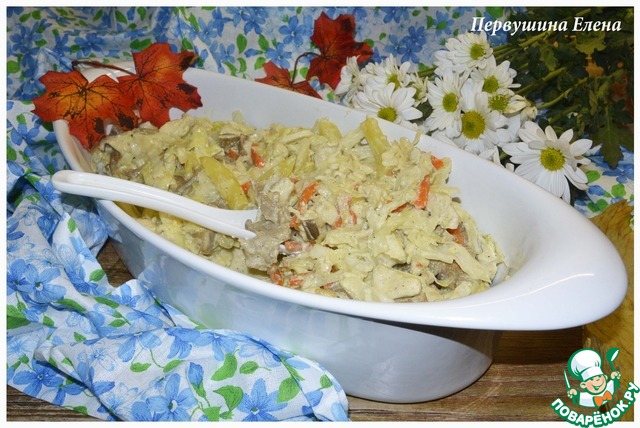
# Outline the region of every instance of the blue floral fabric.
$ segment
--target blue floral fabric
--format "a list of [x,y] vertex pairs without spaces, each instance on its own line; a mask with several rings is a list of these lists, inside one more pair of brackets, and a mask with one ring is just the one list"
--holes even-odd
[[[43,8],[11,7],[7,9],[7,306],[7,383],[31,396],[106,420],[156,421],[167,420],[348,420],[348,401],[338,381],[317,363],[240,332],[206,329],[155,297],[140,280],[113,285],[95,258],[107,239],[106,227],[88,199],[63,195],[52,189],[50,174],[67,167],[50,126],[32,114],[32,99],[44,90],[38,79],[49,70],[68,71],[74,59],[122,60],[156,42],[168,42],[174,51],[189,49],[200,55],[196,67],[249,79],[264,77],[263,66],[267,61],[291,70],[300,55],[313,49],[310,39],[315,21],[323,11],[332,19],[343,13],[354,14],[358,40],[371,44],[376,62],[390,55],[419,67],[433,64],[433,54],[450,36],[469,30],[474,15],[495,19],[509,13],[509,8],[431,7],[127,7]],[[619,198],[629,198],[633,191],[633,155],[628,152],[616,170],[609,170],[596,154],[591,159],[589,198],[575,205],[587,215],[594,215]],[[312,84],[326,100],[333,101],[332,93],[312,79]],[[301,77],[306,75],[310,57],[302,56],[297,65]],[[498,44],[506,37],[499,33],[489,40]]]

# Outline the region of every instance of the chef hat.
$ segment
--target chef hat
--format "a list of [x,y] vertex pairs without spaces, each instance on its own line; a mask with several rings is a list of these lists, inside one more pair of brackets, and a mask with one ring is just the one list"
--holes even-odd
[[595,376],[604,374],[601,368],[602,361],[600,355],[595,351],[591,349],[581,349],[573,354],[569,360],[569,369],[572,375],[578,380],[585,381]]

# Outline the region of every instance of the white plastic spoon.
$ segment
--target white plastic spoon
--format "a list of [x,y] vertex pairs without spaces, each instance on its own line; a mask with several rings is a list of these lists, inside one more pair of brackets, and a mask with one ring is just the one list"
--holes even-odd
[[231,210],[216,208],[173,193],[135,182],[99,174],[69,170],[63,170],[55,173],[51,180],[54,187],[61,192],[107,200],[127,203],[170,214],[218,232],[238,238],[245,239],[250,239],[256,236],[254,232],[245,229],[246,220],[255,221],[258,215],[258,209],[246,210]]

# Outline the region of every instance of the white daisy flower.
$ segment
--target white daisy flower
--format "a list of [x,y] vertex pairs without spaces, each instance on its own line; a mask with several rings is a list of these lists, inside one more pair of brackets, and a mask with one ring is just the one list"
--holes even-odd
[[449,138],[453,138],[459,135],[461,130],[461,101],[462,81],[457,74],[450,72],[441,77],[437,77],[432,81],[427,81],[427,98],[433,110],[425,122],[427,129],[431,131],[438,130],[444,130]]
[[439,50],[433,53],[434,60],[433,61],[435,68],[434,72],[436,76],[444,76],[451,73],[457,73],[454,69],[454,63],[449,59],[447,50]]
[[427,101],[428,87],[429,78],[422,78],[416,73],[410,74],[410,82],[411,82],[409,86],[415,88],[416,92],[414,96],[414,107],[417,107]]
[[362,72],[358,64],[356,55],[348,58],[345,66],[341,70],[341,79],[334,92],[336,95],[340,95],[346,103],[350,102],[355,94],[363,89],[369,76]]
[[479,157],[492,162],[501,166],[500,153],[500,152],[497,146],[494,146],[494,147],[484,151],[478,154]]
[[470,78],[482,85],[482,90],[491,94],[498,92],[501,90],[511,89],[519,87],[520,85],[512,82],[518,73],[509,67],[511,62],[505,61],[498,65],[496,65],[496,60],[493,55],[488,58],[485,66],[482,68],[475,68],[471,71]]
[[493,51],[484,32],[476,33],[469,32],[461,34],[455,38],[448,39],[445,45],[448,51],[446,55],[449,60],[453,63],[454,70],[461,73],[468,73],[475,68],[485,68],[489,60],[493,55]]
[[579,189],[587,189],[587,178],[580,165],[588,165],[591,161],[583,156],[591,147],[593,141],[586,139],[580,139],[572,143],[573,131],[568,129],[558,138],[553,128],[549,126],[543,131],[536,123],[529,121],[524,124],[519,133],[522,142],[507,144],[503,147],[504,152],[511,156],[510,161],[518,165],[514,172],[561,198],[566,202],[570,203],[570,191],[569,182]]
[[357,109],[375,115],[380,118],[396,123],[408,126],[410,121],[421,117],[422,113],[413,106],[415,92],[415,88],[401,88],[395,89],[394,83],[389,83],[382,89],[378,89],[371,85],[365,86],[364,91],[357,93],[353,100],[353,106]]
[[387,84],[392,83],[394,84],[396,89],[402,87],[406,87],[410,85],[411,81],[409,70],[411,63],[407,61],[398,66],[394,57],[391,55],[379,63],[371,63],[367,64],[366,71],[370,74],[372,83],[380,88],[386,87]]
[[461,109],[462,113],[461,118],[461,132],[459,136],[453,139],[457,145],[467,151],[478,154],[491,149],[496,145],[500,145],[502,136],[496,130],[507,126],[507,118],[497,111],[489,109],[488,98],[488,94],[480,90],[478,85],[475,85],[472,80],[467,80],[462,88]]

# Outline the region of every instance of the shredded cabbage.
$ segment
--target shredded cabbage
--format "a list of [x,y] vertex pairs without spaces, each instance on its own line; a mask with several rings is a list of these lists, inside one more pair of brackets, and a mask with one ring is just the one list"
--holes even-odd
[[186,115],[157,129],[146,127],[105,138],[92,157],[94,168],[98,172],[148,184],[218,207],[243,206],[261,209],[258,220],[246,226],[258,235],[252,240],[237,240],[165,214],[145,209],[133,209],[138,221],[173,242],[216,263],[283,286],[329,296],[369,301],[396,302],[434,301],[465,296],[488,289],[505,259],[491,236],[480,233],[474,221],[455,198],[456,190],[446,184],[452,166],[450,159],[439,159],[419,149],[407,138],[389,143],[374,119],[369,119],[344,136],[330,120],[322,119],[311,129],[274,124],[265,129],[255,129],[236,117],[230,121],[215,121]]

